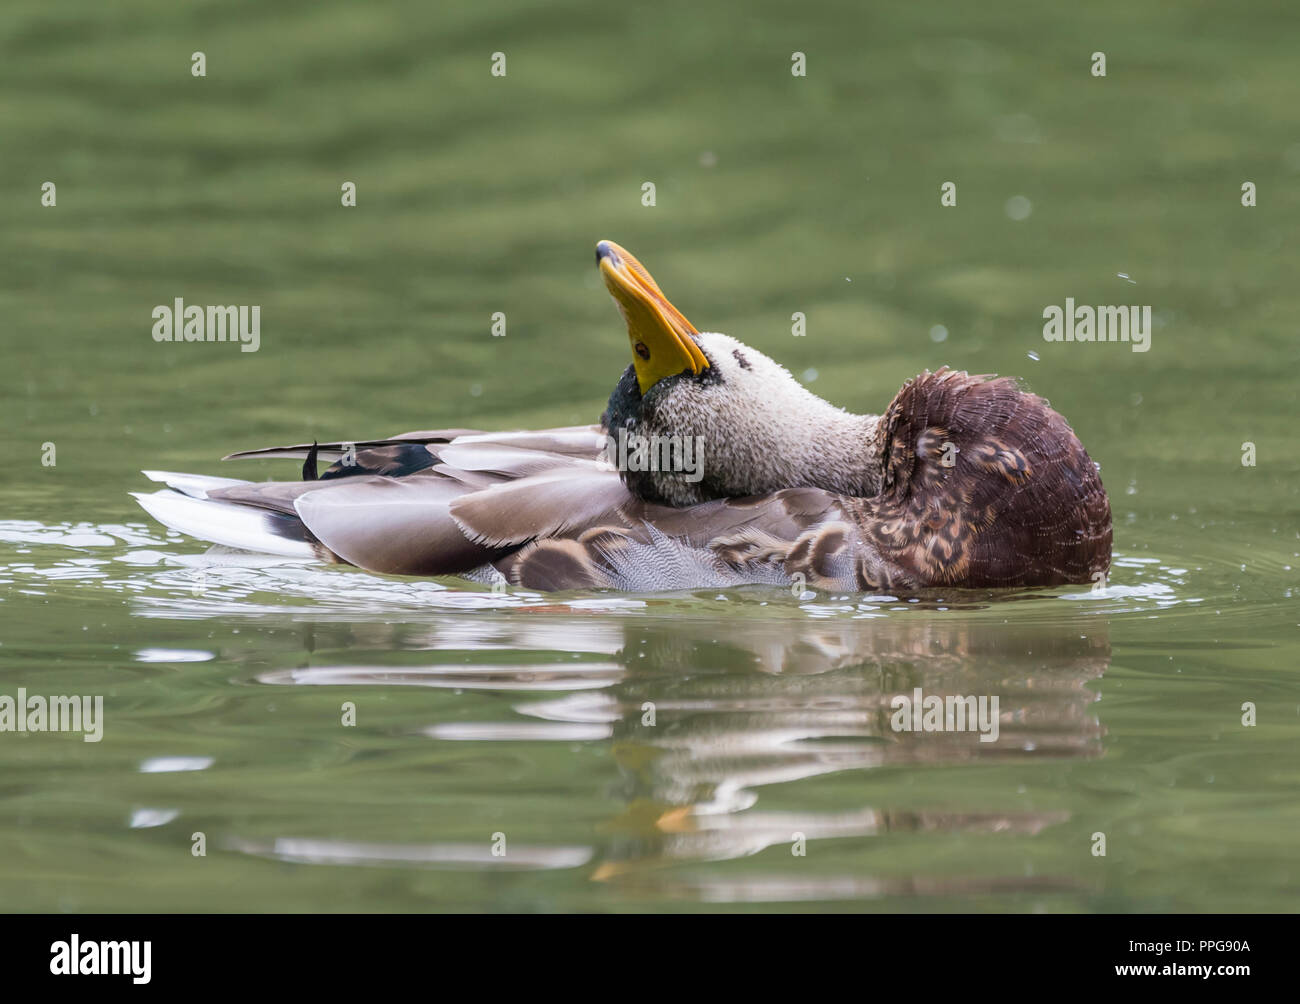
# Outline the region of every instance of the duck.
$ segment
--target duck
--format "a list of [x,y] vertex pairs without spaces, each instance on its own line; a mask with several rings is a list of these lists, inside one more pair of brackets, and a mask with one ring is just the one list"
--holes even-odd
[[142,472],[162,489],[131,493],[151,516],[174,531],[227,548],[352,565],[375,573],[460,579],[541,591],[605,589],[650,592],[757,584],[871,594],[912,594],[934,590],[1044,587],[1103,582],[1111,564],[1112,514],[1098,469],[1065,419],[1015,379],[941,368],[908,379],[880,415],[855,414],[816,396],[771,357],[727,334],[697,330],[669,300],[640,260],[611,240],[596,244],[596,266],[626,326],[633,361],[619,377],[598,424],[500,432],[456,428],[414,431],[377,439],[309,443],[236,452],[223,459],[301,459],[297,481],[259,481],[161,471]]

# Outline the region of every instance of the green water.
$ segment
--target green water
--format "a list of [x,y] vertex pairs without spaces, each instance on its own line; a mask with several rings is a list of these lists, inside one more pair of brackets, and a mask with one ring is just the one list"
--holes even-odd
[[[1292,911],[1300,889],[1296,399],[1300,181],[1296,12],[1286,4],[897,5],[750,3],[741,8],[559,3],[14,3],[0,9],[0,429],[0,693],[103,695],[105,736],[0,732],[0,908],[11,910],[737,910]],[[292,478],[293,465],[217,464],[233,449],[452,425],[500,429],[593,421],[627,360],[627,338],[591,264],[594,241],[607,236],[634,250],[690,319],[760,347],[837,405],[878,411],[908,376],[939,365],[1019,375],[1067,416],[1101,469],[1115,512],[1116,563],[1108,587],[914,602],[751,589],[664,596],[550,596],[219,556],[150,522],[125,493],[149,488],[139,468]],[[174,300],[261,305],[261,348],[153,342],[151,309]],[[889,699],[914,690],[1001,697],[1000,739],[892,731]],[[1152,348],[1044,342],[1041,311],[1065,302],[1153,306]],[[206,52],[207,77],[190,76],[192,51]],[[357,183],[357,207],[340,206],[342,182]],[[957,207],[939,205],[944,181],[957,183]],[[57,183],[57,206],[40,206],[42,182]],[[793,51],[807,54],[807,77],[790,75]],[[1242,182],[1257,185],[1257,207],[1241,206]],[[1088,72],[1096,50],[1107,54],[1106,78]],[[506,338],[490,336],[495,311],[509,318]],[[807,337],[791,337],[793,312],[807,315]]]

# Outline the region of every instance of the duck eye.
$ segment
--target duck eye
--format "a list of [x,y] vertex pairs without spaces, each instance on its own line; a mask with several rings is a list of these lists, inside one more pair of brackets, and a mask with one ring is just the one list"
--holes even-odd
[[642,342],[637,342],[634,347],[634,350],[638,356],[644,360],[649,360],[650,356],[649,348]]

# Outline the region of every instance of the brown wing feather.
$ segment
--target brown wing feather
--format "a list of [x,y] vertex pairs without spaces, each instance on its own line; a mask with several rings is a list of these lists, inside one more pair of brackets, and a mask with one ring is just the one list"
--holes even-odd
[[514,480],[456,498],[450,505],[450,516],[469,539],[494,547],[517,546],[539,538],[579,533],[618,514],[621,508],[634,501],[616,470],[610,467],[601,469],[582,461],[570,461],[568,467]]
[[[631,498],[598,518],[573,527],[557,536],[538,540],[496,562],[496,566],[512,583],[539,589],[614,588],[647,591],[754,582],[785,583],[790,579],[786,558],[801,536],[831,520],[844,520],[835,495],[818,489],[798,488],[750,498],[716,500],[685,508],[672,508]],[[852,582],[852,562],[846,558],[850,578]]]
[[468,540],[448,512],[452,502],[468,490],[457,480],[429,470],[401,478],[365,476],[313,483],[314,489],[298,495],[294,510],[318,540],[345,561],[378,572],[415,575],[448,575],[472,570],[500,556],[503,551]]
[[240,503],[296,516],[294,501],[304,493],[320,487],[320,483],[316,481],[276,482],[241,483],[206,491],[209,499]]

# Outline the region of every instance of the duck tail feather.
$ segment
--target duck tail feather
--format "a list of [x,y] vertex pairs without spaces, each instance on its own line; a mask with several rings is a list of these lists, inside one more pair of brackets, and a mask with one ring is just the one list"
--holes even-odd
[[151,493],[131,493],[146,512],[164,526],[197,539],[242,550],[303,559],[320,558],[324,550],[310,535],[298,517],[257,508],[212,500],[174,490],[166,489]]
[[197,499],[205,499],[210,490],[237,485],[248,484],[249,482],[238,479],[151,470],[146,470],[141,472],[152,481],[164,484],[182,494]]

